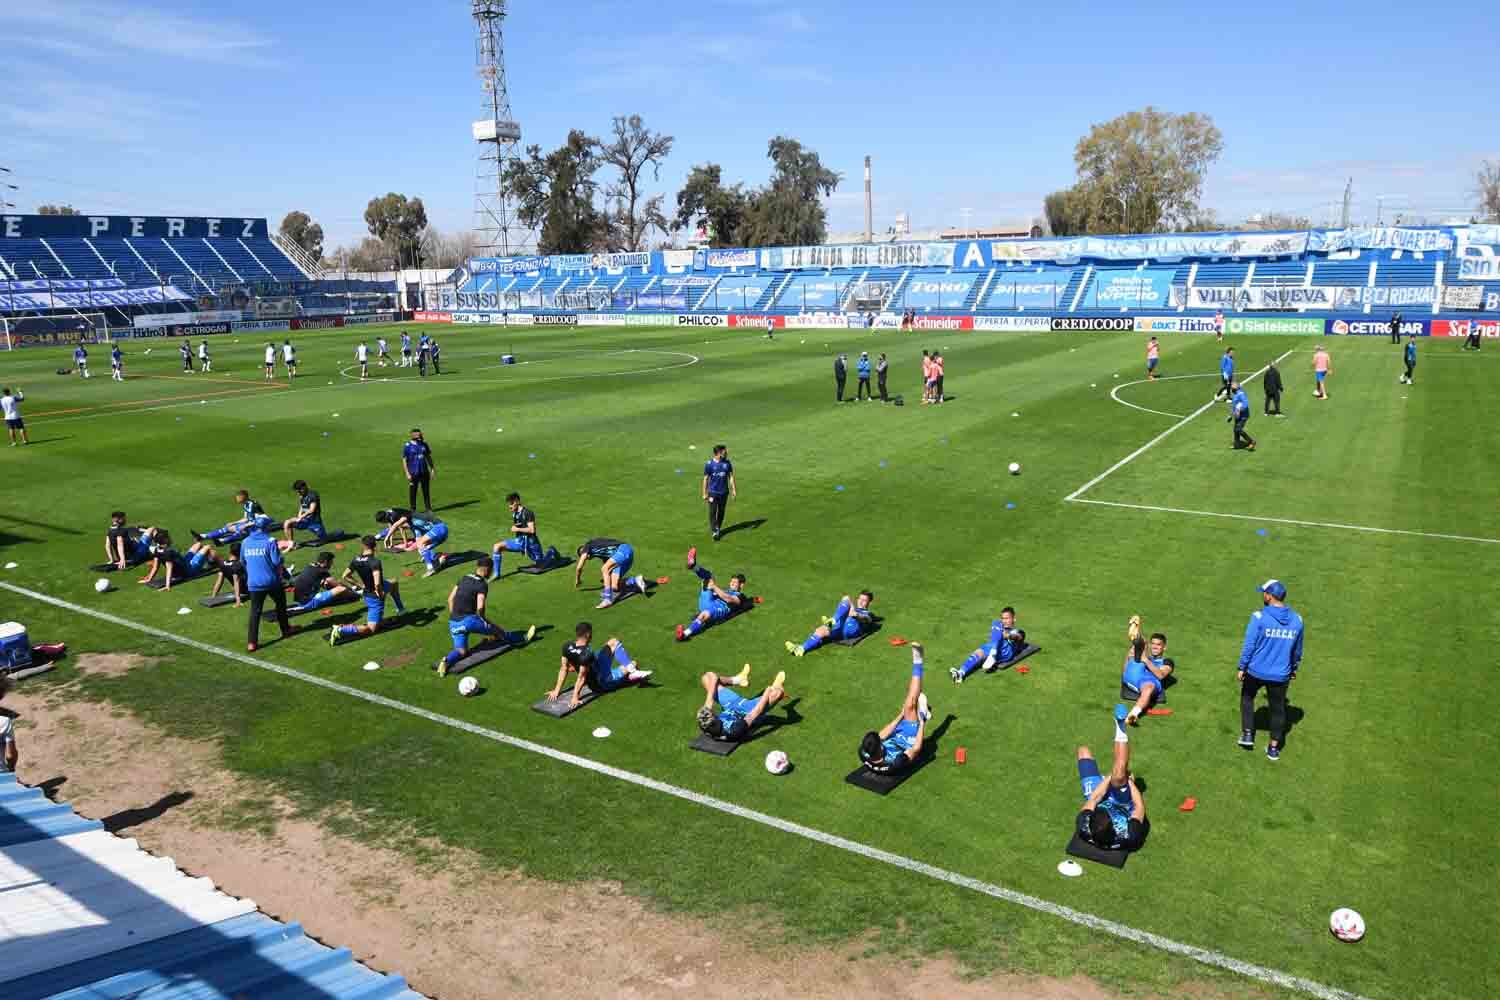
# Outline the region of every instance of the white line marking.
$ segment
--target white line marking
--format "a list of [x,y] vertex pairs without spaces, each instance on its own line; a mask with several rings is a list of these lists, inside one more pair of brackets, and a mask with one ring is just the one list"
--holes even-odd
[[1183,418],[1182,414],[1170,413],[1143,407],[1120,398],[1117,393],[1124,388],[1153,381],[1163,381],[1202,378],[1214,378],[1219,376],[1213,373],[1200,373],[1198,374],[1160,377],[1154,380],[1148,379],[1137,380],[1117,385],[1111,389],[1110,395],[1113,400],[1122,405],[1146,412],[1178,419]]
[[1085,927],[1286,989],[1299,991],[1324,1000],[1367,1000],[1360,995],[1175,940],[909,858],[570,753],[453,718],[290,668],[218,647],[1,581],[0,587],[21,596],[341,694],[645,788],[818,843],[1030,909]]
[[[1218,404],[1218,400],[1210,400],[1153,438],[1065,497],[1064,502],[1074,501],[1084,493],[1159,443],[1167,437],[1210,408]],[[1269,365],[1263,367],[1240,381],[1243,386],[1263,373]],[[1294,352],[1289,349],[1275,360],[1277,364]]]
[[1311,527],[1330,528],[1353,531],[1489,544],[1500,544],[1500,538],[1491,538],[1337,523],[1198,510],[1101,500],[1069,498],[1072,502],[1121,508],[1272,523]]

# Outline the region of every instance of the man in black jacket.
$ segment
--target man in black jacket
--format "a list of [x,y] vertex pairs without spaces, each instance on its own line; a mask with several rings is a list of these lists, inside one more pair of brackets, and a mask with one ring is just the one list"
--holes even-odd
[[1268,416],[1281,416],[1280,401],[1283,385],[1279,370],[1273,361],[1268,364],[1263,377],[1263,387],[1265,396],[1264,413]]
[[836,381],[836,402],[843,402],[847,373],[846,355],[841,353],[836,356],[834,363],[834,374]]
[[1392,314],[1389,323],[1389,330],[1392,344],[1400,344],[1400,334],[1402,317],[1400,312],[1396,312]]
[[882,402],[888,401],[887,386],[888,360],[885,353],[881,353],[877,361],[876,368],[877,383],[879,395]]

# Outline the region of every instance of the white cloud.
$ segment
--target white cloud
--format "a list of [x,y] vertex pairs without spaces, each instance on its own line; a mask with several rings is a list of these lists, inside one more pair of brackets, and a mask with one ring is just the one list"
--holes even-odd
[[206,20],[176,11],[167,12],[127,3],[50,1],[15,6],[3,16],[8,31],[33,29],[19,39],[23,47],[27,44],[82,57],[117,58],[122,54],[147,54],[199,62],[262,67],[272,65],[274,41],[249,26],[229,21]]

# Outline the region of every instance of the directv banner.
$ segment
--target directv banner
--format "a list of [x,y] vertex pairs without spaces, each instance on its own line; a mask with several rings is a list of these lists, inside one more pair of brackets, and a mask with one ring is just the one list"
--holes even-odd
[[[1331,318],[1326,320],[1326,334],[1339,336],[1356,335],[1381,336],[1389,335],[1390,329],[1389,319],[1369,319],[1361,316],[1353,318]],[[1428,322],[1424,320],[1403,320],[1400,325],[1400,336],[1426,336],[1428,332]]]
[[1172,288],[1171,306],[1187,308],[1244,311],[1267,310],[1290,311],[1303,311],[1309,309],[1331,310],[1340,306],[1340,296],[1346,291],[1360,291],[1332,286],[1303,287],[1299,286],[1201,287]]
[[1179,317],[1136,317],[1134,329],[1138,332],[1149,333],[1215,333],[1217,329],[1215,318],[1211,317],[1177,316]]
[[1421,252],[1449,250],[1455,246],[1453,236],[1438,230],[1410,229],[1390,227],[1360,227],[1340,230],[1315,231],[1308,234],[1307,247],[1308,252],[1332,252],[1349,249],[1389,249]]
[[991,330],[1015,332],[1037,332],[1050,330],[1052,319],[1046,316],[976,316],[973,320],[973,327],[977,330]]
[[953,267],[955,244],[948,242],[931,243],[901,243],[836,245],[772,248],[760,251],[761,267],[766,270],[787,270],[874,267]]
[[1039,276],[1034,275],[1029,277],[998,277],[991,283],[985,303],[988,308],[1051,308],[1057,306],[1064,290],[1065,284],[1053,281],[1039,280]]
[[1135,321],[1133,317],[1120,316],[1104,317],[1052,317],[1050,328],[1054,331],[1082,331],[1093,332],[1134,330]]
[[191,217],[161,217],[0,215],[0,238],[230,238],[269,238],[266,221],[262,219]]
[[1211,257],[1264,257],[1297,255],[1306,251],[1309,233],[1303,232],[1266,234],[1221,234],[1127,237],[1085,237],[1049,240],[994,242],[990,247],[994,261],[1057,261],[1090,258],[1109,260],[1137,260],[1194,256]]

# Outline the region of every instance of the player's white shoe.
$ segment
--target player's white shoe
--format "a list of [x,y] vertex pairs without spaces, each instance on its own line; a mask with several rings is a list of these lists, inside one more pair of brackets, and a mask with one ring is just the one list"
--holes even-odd
[[920,720],[924,722],[929,721],[932,715],[926,693],[919,693],[917,705],[917,712]]

